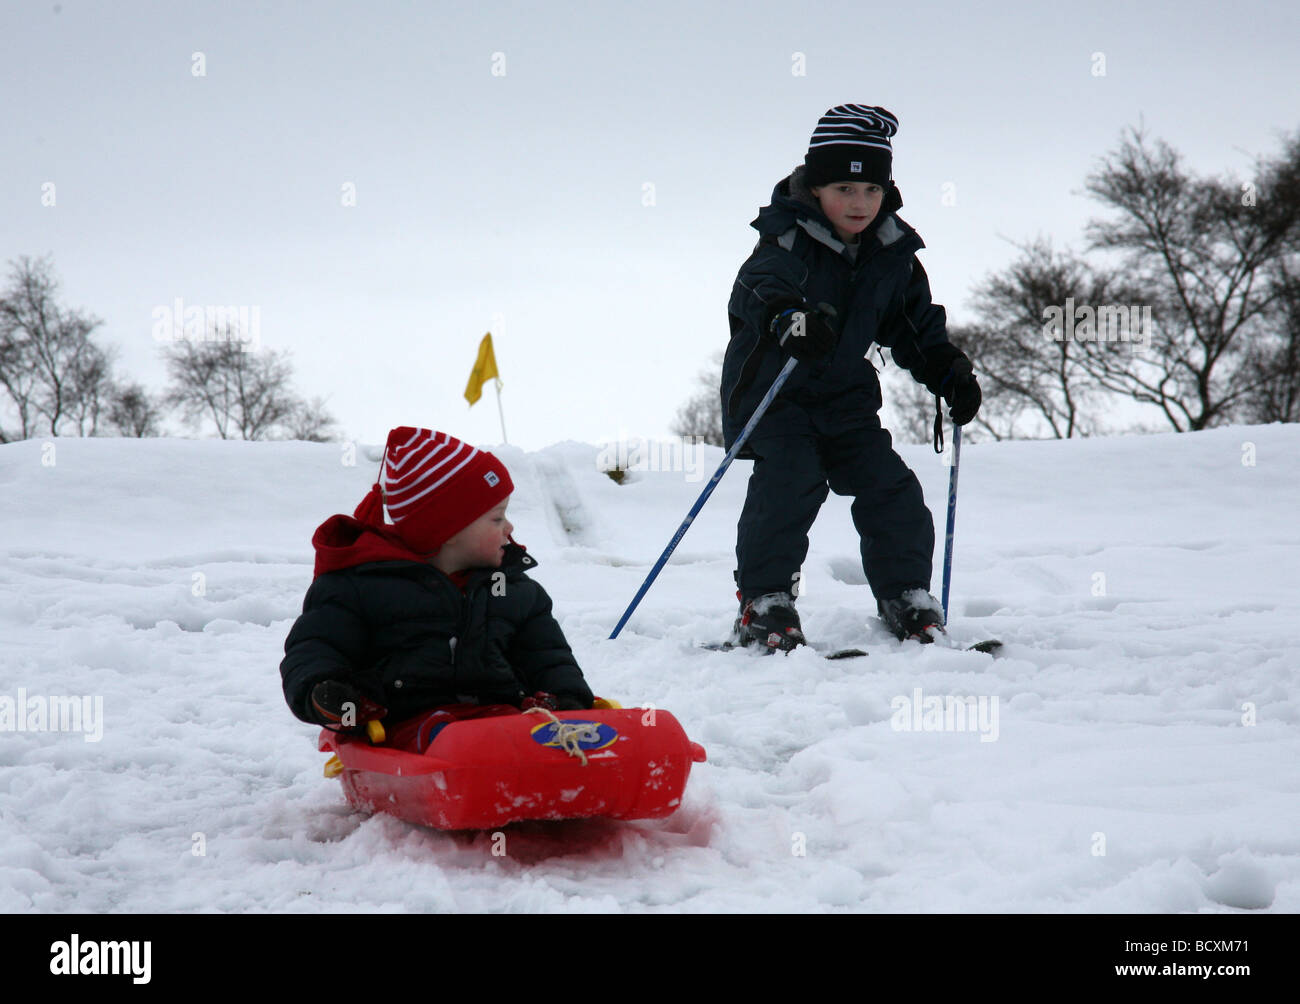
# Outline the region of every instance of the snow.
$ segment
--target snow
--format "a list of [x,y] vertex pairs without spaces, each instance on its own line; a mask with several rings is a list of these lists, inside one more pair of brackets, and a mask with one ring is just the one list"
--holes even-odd
[[[799,604],[807,635],[832,647],[869,647],[867,659],[829,661],[806,649],[771,657],[701,651],[695,643],[725,637],[735,612],[732,546],[748,465],[732,468],[617,641],[608,634],[720,458],[720,450],[632,472],[621,486],[600,473],[601,446],[565,442],[534,453],[496,447],[518,486],[509,512],[595,692],[624,703],[670,709],[709,756],[694,767],[681,809],[666,821],[526,823],[492,834],[447,834],[351,811],[315,748],[315,729],[291,718],[281,694],[277,663],[311,575],[310,533],[330,513],[351,511],[374,479],[377,448],[310,444],[58,439],[0,446],[0,698],[0,833],[0,911],[215,911],[792,912],[825,911],[1300,911],[1300,707],[1298,703],[1300,428],[1272,425],[1179,435],[967,446],[962,458],[951,633],[963,645],[991,636],[1007,642],[1002,657],[893,641],[875,621],[844,499],[832,496],[815,526]],[[19,729],[22,706],[88,697],[80,730]],[[941,527],[948,470],[924,448],[902,448]]]

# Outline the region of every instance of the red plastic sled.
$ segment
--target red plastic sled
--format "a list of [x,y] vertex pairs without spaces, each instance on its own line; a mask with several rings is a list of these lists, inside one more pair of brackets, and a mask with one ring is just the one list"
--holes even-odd
[[705,761],[705,749],[689,740],[676,718],[666,711],[631,708],[534,714],[514,714],[452,722],[441,729],[423,754],[371,744],[365,739],[322,730],[318,749],[335,753],[342,765],[340,776],[348,802],[362,811],[387,813],[407,821],[445,830],[486,829],[524,820],[600,817],[616,819],[663,818],[678,809],[692,763]]

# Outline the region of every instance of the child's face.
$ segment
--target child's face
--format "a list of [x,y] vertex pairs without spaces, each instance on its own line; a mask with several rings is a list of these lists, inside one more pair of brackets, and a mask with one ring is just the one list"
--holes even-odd
[[457,533],[444,544],[435,557],[434,563],[445,572],[460,571],[472,568],[495,568],[500,566],[513,526],[505,516],[508,503],[506,499]]
[[858,235],[867,228],[879,212],[884,197],[884,189],[878,184],[859,182],[837,182],[811,189],[813,195],[818,199],[825,214],[835,228],[838,236],[847,243],[854,243]]

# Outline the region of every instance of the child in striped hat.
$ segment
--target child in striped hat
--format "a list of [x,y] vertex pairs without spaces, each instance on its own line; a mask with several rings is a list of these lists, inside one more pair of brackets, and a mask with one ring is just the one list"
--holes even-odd
[[387,440],[380,477],[352,516],[334,515],[318,528],[313,538],[316,555],[314,580],[287,640],[281,670],[286,701],[299,719],[331,727],[361,727],[368,718],[383,719],[394,745],[419,745],[428,738],[420,723],[452,713],[461,718],[540,705],[559,711],[592,707],[593,696],[551,609],[551,599],[527,573],[537,563],[514,539],[506,511],[514,483],[499,458],[441,432],[402,426],[392,431]]
[[787,650],[805,642],[795,604],[811,526],[829,491],[852,497],[852,519],[861,539],[862,567],[882,620],[895,636],[929,641],[944,626],[941,606],[929,592],[934,538],[933,520],[915,476],[892,448],[891,436],[880,424],[881,390],[875,367],[867,357],[873,345],[889,347],[894,361],[950,406],[950,417],[959,426],[973,420],[982,398],[969,358],[947,340],[945,309],[932,302],[928,279],[915,253],[925,246],[916,231],[895,214],[903,202],[893,181],[891,140],[899,128],[896,116],[880,106],[845,104],[826,111],[814,130],[803,164],[775,186],[771,201],[751,224],[761,237],[737,276],[728,306],[731,336],[724,362],[721,387],[724,439],[729,449],[791,356],[799,362],[738,455],[755,461],[738,527],[736,580],[741,608],[734,627],[736,642]]

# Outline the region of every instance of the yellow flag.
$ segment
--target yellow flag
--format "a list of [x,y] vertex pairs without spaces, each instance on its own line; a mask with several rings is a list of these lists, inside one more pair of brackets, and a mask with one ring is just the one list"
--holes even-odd
[[498,371],[493,349],[491,334],[487,333],[483,338],[479,347],[477,358],[470,376],[464,395],[471,406],[480,399],[483,383],[490,378],[499,378]]

